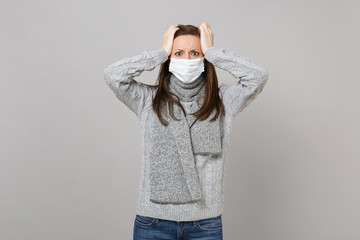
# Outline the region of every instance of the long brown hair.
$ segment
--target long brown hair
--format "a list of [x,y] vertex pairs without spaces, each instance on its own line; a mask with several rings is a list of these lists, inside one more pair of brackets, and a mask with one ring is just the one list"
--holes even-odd
[[[204,85],[205,89],[204,96],[204,100],[202,105],[199,110],[192,114],[198,119],[203,120],[207,119],[210,114],[216,109],[216,113],[214,117],[210,121],[215,121],[221,112],[225,116],[225,109],[221,99],[219,95],[218,81],[216,73],[215,68],[212,63],[211,63],[204,58],[205,78],[206,80]],[[178,104],[186,116],[186,112],[180,102],[178,97],[170,92],[168,86],[168,81],[172,73],[169,71],[170,57],[166,62],[162,63],[159,70],[159,74],[156,83],[158,84],[153,86],[145,84],[150,87],[154,87],[158,89],[155,96],[153,100],[153,109],[156,113],[161,123],[167,127],[168,123],[161,115],[162,104],[167,103],[169,107],[171,117],[178,121],[181,119],[176,119],[173,112],[173,104]],[[197,27],[190,25],[182,25],[180,24],[176,26],[179,28],[174,35],[174,40],[177,36],[186,35],[192,35],[200,37],[200,33]]]

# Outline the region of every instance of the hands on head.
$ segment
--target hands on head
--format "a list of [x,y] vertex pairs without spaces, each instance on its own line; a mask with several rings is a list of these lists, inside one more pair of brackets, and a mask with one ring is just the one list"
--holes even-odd
[[[206,50],[214,45],[214,34],[212,30],[211,29],[209,24],[205,22],[203,22],[198,28],[200,33],[200,37],[201,49],[204,54]],[[174,37],[175,32],[179,29],[178,25],[175,25],[171,24],[166,32],[164,33],[163,38],[162,48],[168,53],[168,56],[170,56],[172,52]]]

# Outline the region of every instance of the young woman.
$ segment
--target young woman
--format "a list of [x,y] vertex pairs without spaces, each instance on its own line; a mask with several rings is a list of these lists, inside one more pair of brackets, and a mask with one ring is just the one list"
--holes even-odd
[[[144,51],[139,55],[122,59],[106,67],[104,71],[104,78],[116,97],[137,115],[141,123],[142,139],[142,153],[140,186],[138,190],[133,235],[135,239],[222,239],[222,215],[224,208],[225,162],[229,144],[229,134],[233,118],[254,100],[262,90],[268,79],[267,71],[248,58],[213,46],[214,35],[209,25],[205,22],[198,27],[190,25],[171,25],[163,37],[162,48],[150,51]],[[138,82],[134,78],[140,75],[144,70],[150,71],[161,64],[156,86]],[[218,82],[215,67],[223,69],[232,74],[237,80],[234,84],[218,86]]]

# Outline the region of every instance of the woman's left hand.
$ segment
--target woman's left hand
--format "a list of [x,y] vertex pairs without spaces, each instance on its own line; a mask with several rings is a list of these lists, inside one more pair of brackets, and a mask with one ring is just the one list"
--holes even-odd
[[201,48],[204,55],[206,50],[214,45],[214,34],[209,25],[205,22],[204,22],[197,28],[199,28],[200,34]]

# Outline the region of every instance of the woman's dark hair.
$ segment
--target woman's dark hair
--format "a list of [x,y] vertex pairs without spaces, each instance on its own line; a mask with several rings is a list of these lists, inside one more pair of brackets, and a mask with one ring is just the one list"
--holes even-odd
[[[221,99],[219,95],[218,81],[216,73],[215,68],[212,63],[208,62],[204,57],[205,78],[206,80],[204,85],[205,89],[204,96],[204,100],[202,105],[199,110],[192,114],[198,119],[203,120],[207,119],[214,109],[217,111],[214,117],[209,121],[215,121],[221,112],[225,116],[225,109]],[[173,111],[173,104],[178,104],[186,116],[186,113],[180,102],[178,97],[170,92],[168,86],[168,81],[172,73],[169,71],[170,57],[166,62],[162,63],[159,70],[159,74],[157,80],[157,85],[152,86],[145,84],[150,87],[154,87],[158,89],[155,96],[153,100],[153,109],[156,113],[161,123],[167,127],[168,123],[162,116],[161,113],[162,105],[168,103],[169,108],[171,117],[176,120],[180,120],[175,118]],[[180,24],[176,26],[179,28],[174,35],[174,39],[179,36],[184,35],[192,35],[200,37],[200,33],[198,28],[192,25],[182,25]]]

